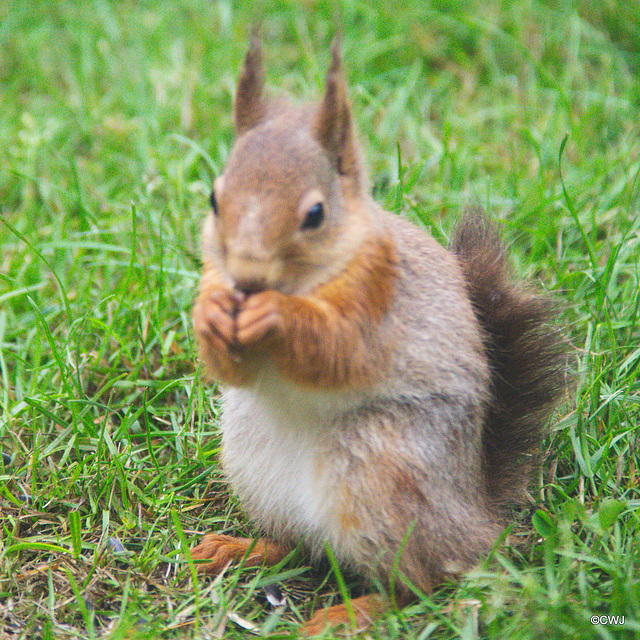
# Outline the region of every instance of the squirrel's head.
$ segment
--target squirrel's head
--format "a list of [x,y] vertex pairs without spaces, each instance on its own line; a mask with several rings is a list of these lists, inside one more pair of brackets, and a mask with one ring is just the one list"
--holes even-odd
[[236,88],[235,111],[236,140],[223,174],[216,179],[211,197],[212,213],[205,225],[204,260],[213,260],[232,286],[248,294],[265,289],[275,289],[288,293],[303,293],[326,280],[350,260],[372,228],[371,213],[368,203],[366,173],[357,144],[346,87],[341,72],[341,57],[337,40],[332,47],[332,60],[327,76],[324,95],[319,103],[296,108],[264,94],[261,45],[254,35]]

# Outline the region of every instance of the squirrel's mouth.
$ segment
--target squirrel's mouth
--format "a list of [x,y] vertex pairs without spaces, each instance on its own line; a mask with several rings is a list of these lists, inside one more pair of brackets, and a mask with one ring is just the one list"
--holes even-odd
[[234,289],[247,296],[261,292],[274,287],[269,287],[265,281],[261,279],[241,279],[234,284]]

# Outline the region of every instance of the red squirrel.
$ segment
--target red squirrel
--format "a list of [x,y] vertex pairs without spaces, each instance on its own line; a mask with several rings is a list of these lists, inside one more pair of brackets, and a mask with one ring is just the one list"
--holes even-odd
[[[261,536],[246,559],[245,565],[276,564],[301,542],[317,557],[328,545],[339,562],[387,587],[401,606],[413,599],[406,581],[424,592],[474,566],[491,548],[504,526],[505,507],[522,499],[549,416],[567,386],[566,342],[551,322],[553,304],[512,279],[504,247],[494,227],[481,212],[468,212],[457,227],[449,250],[439,245],[425,230],[381,208],[372,198],[341,69],[340,47],[335,42],[322,100],[298,106],[265,91],[261,44],[255,35],[246,56],[235,94],[235,141],[223,174],[216,179],[203,232],[203,272],[193,317],[202,362],[221,390],[222,465],[231,487]],[[307,636],[342,623],[364,627],[388,608],[389,597],[375,592],[318,612],[303,626]],[[242,559],[255,541],[211,533],[190,552],[204,573],[218,573],[230,561]]]

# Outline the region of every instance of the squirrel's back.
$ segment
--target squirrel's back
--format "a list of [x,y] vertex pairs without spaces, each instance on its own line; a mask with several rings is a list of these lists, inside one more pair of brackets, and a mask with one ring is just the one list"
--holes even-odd
[[486,401],[489,376],[481,331],[466,289],[466,281],[456,255],[438,243],[423,229],[397,215],[381,211],[385,226],[392,238],[397,258],[397,278],[395,284],[395,301],[390,314],[394,319],[393,331],[398,338],[395,342],[393,375],[404,385],[400,395],[405,395],[413,386],[415,395],[422,397],[429,393],[457,397],[467,397],[475,404],[481,405]]

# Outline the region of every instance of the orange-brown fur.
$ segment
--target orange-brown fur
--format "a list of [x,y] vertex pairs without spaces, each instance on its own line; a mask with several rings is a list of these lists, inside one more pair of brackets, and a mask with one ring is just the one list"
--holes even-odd
[[[320,287],[305,300],[289,296],[280,298],[282,327],[276,332],[278,343],[270,342],[269,347],[280,370],[288,376],[301,382],[338,387],[347,383],[354,386],[370,383],[382,375],[388,354],[387,345],[377,344],[368,331],[372,323],[380,322],[389,307],[395,271],[393,248],[383,237],[363,247],[361,255],[367,256],[365,261],[360,259],[352,261],[340,275]],[[313,338],[323,331],[323,339],[320,343]]]

